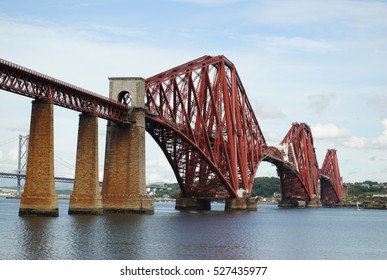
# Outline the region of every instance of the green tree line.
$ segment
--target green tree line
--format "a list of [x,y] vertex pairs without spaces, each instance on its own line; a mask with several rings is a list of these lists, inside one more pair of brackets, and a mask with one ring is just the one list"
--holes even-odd
[[[277,177],[258,177],[254,179],[254,183],[252,192],[252,196],[256,196],[271,197],[275,192],[280,193],[280,179]],[[180,193],[180,186],[176,183],[171,184],[164,184],[164,187],[168,189],[164,190],[160,190],[156,192],[156,197],[161,197],[164,195],[169,195],[170,198],[176,198]]]
[[[252,192],[252,196],[272,197],[274,193],[281,193],[281,189],[280,180],[278,177],[258,177],[254,179],[253,189]],[[354,183],[345,183],[348,187],[348,194],[351,196],[370,195],[378,193],[387,193],[387,188],[384,187],[387,186],[387,183],[379,184],[378,182],[366,180],[366,181]],[[171,198],[176,198],[180,193],[180,186],[176,183],[171,184],[164,184],[167,190],[158,191],[156,194],[157,197],[161,197],[167,193]]]

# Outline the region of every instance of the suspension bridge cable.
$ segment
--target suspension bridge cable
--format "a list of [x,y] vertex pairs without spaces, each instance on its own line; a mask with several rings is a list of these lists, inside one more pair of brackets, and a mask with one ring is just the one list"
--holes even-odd
[[13,142],[17,142],[18,140],[18,138],[12,137],[13,138],[6,139],[1,141],[0,144],[0,145],[4,145],[9,144]]
[[55,155],[55,159],[57,163],[58,163],[62,166],[67,168],[71,170],[74,170],[75,169],[75,165],[74,165],[71,163],[70,163],[64,159],[57,155]]

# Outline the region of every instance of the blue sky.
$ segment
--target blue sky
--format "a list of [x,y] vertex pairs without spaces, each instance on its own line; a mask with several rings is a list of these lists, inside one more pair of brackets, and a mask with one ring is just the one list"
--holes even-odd
[[[203,55],[224,55],[235,64],[266,139],[270,145],[279,144],[293,122],[305,122],[311,126],[318,160],[321,167],[327,148],[337,149],[341,174],[345,182],[371,180],[387,183],[387,1],[307,0],[264,0],[258,1],[240,0],[102,1],[0,1],[0,57],[103,95],[108,95],[108,77],[121,76],[148,77]],[[28,132],[31,100],[2,91],[0,106],[0,142]],[[56,107],[55,112],[55,154],[70,163],[75,162],[78,113]],[[172,173],[158,147],[147,136],[147,181],[175,181]],[[102,173],[106,121],[100,120],[100,169]],[[276,176],[275,167],[263,162],[256,176]],[[15,150],[6,150],[0,146],[0,159],[15,157]],[[58,175],[71,175],[71,171],[58,164],[55,169]]]

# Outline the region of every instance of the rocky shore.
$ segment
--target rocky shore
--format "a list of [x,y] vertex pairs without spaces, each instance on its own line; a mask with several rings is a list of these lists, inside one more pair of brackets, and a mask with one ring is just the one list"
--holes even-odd
[[331,207],[355,208],[364,209],[378,209],[387,210],[387,197],[371,197],[361,200],[356,200],[352,199],[344,200],[338,204],[337,204]]

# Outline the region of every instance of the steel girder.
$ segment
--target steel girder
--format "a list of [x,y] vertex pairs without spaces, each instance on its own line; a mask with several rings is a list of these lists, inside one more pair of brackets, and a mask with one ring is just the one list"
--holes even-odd
[[321,194],[321,200],[323,204],[332,204],[340,202],[342,198],[342,185],[340,173],[338,163],[337,157],[336,150],[332,149],[328,149],[321,169],[320,170]]
[[262,151],[266,143],[235,67],[225,56],[204,56],[149,78],[146,81],[146,104],[147,112],[146,129],[155,140],[161,148],[172,167],[182,191],[182,196],[192,196],[204,198],[215,198],[238,197],[237,190],[242,189],[249,195],[252,189],[255,175],[263,156]]
[[82,112],[93,114],[105,119],[117,122],[125,122],[125,118],[127,114],[128,107],[123,104],[97,94],[42,74],[12,63],[0,58],[0,89],[13,92],[22,95],[33,98],[47,101],[63,107]]

